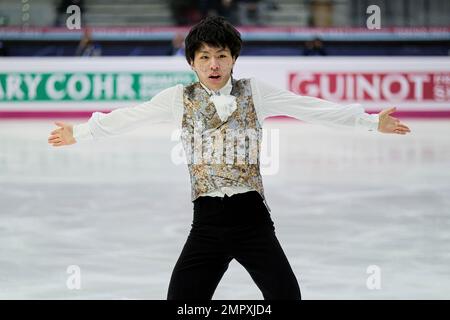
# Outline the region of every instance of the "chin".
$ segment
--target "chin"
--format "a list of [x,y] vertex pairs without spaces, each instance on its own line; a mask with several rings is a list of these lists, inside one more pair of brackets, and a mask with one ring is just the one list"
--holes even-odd
[[209,82],[211,86],[216,87],[220,87],[224,85],[226,83],[224,82]]

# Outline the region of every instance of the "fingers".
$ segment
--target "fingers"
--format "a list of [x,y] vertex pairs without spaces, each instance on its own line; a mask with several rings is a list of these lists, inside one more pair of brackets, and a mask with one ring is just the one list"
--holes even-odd
[[62,139],[62,134],[60,133],[54,133],[53,135],[53,133],[48,137],[48,141],[52,140],[56,138],[58,138]]
[[403,135],[412,131],[406,126],[404,125],[399,125],[394,131],[394,133],[400,134],[404,134]]
[[405,129],[409,131],[410,131],[409,127],[401,123],[396,126],[402,129]]
[[64,142],[60,141],[61,142],[53,143],[52,146],[57,147],[63,146],[66,144]]
[[62,146],[66,144],[61,138],[57,137],[56,137],[52,139],[49,139],[49,144],[51,144],[53,146]]
[[63,145],[65,144],[60,134],[55,134],[48,137],[48,143],[53,145],[54,146],[58,146]]
[[396,107],[391,107],[391,108],[383,110],[381,113],[382,116],[386,116],[396,111]]
[[386,110],[387,115],[388,114],[390,114],[396,111],[396,107],[393,107]]
[[62,140],[60,136],[50,136],[48,139],[48,141],[49,143],[54,142],[58,140]]
[[399,121],[398,121],[396,129],[397,128],[405,130],[410,131],[409,127],[403,123],[402,123]]
[[57,121],[53,123],[61,128],[59,128],[52,131],[48,139],[48,143],[53,145],[54,146],[60,146],[64,145],[64,143],[62,139],[61,134],[65,125],[63,122]]

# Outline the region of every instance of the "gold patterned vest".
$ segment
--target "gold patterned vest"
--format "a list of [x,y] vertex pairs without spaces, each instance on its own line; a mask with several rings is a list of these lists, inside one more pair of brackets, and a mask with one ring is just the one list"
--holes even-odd
[[182,121],[182,143],[185,152],[191,180],[192,201],[203,195],[223,187],[248,187],[258,192],[266,204],[260,170],[260,147],[262,135],[262,129],[257,117],[253,102],[250,79],[232,80],[232,89],[230,94],[236,98],[237,108],[225,121],[221,121],[213,103],[209,101],[210,95],[198,82],[185,87],[183,95],[184,111]]

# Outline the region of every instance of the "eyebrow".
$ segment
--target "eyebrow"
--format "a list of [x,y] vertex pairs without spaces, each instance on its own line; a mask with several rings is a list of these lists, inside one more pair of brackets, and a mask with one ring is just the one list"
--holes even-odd
[[[208,53],[208,54],[211,52],[202,50],[201,49],[200,53]],[[226,51],[226,49],[222,49],[215,52],[217,53],[221,52]]]

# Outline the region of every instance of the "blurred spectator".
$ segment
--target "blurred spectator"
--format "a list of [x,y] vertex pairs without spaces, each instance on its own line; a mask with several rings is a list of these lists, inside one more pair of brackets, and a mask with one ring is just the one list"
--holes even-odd
[[205,17],[215,15],[221,16],[231,23],[238,25],[264,25],[262,14],[267,10],[277,10],[278,6],[275,1],[271,0],[170,0],[170,8],[176,25],[185,26],[195,24]]
[[218,11],[218,15],[223,17],[227,20],[232,24],[238,24],[239,20],[238,15],[238,9],[237,2],[234,0],[221,0],[220,2],[220,6]]
[[80,42],[76,50],[75,56],[100,56],[101,54],[101,48],[99,44],[94,42],[92,39],[91,32],[89,29],[85,29],[83,37]]
[[8,22],[9,18],[1,12],[0,13],[0,27],[3,26],[7,26],[8,24]]
[[57,8],[55,26],[65,26],[66,20],[69,15],[67,13],[67,8],[72,5],[77,5],[80,9],[81,15],[83,14],[84,10],[84,0],[61,0],[58,7]]
[[239,24],[237,2],[234,0],[199,0],[199,8],[202,18],[209,16],[216,15],[224,17],[228,21],[233,24]]
[[320,39],[320,38],[315,37],[312,41],[307,41],[305,45],[304,55],[307,56],[323,56],[327,55],[326,51],[324,47],[323,43]]
[[239,21],[241,25],[260,25],[262,24],[261,20],[262,4],[261,0],[239,0],[238,6],[239,10]]
[[171,0],[169,5],[172,13],[172,16],[176,24],[177,25],[182,26],[191,25],[196,23],[200,21],[202,17],[199,7],[199,1],[193,0]]
[[4,42],[0,41],[0,56],[8,56],[6,47],[5,46]]
[[310,27],[331,27],[333,24],[333,13],[336,2],[332,0],[311,0],[308,2],[309,6],[309,10],[310,14],[308,23]]
[[184,41],[185,37],[183,34],[179,33],[177,33],[172,40],[171,45],[171,47],[168,53],[168,55],[175,56],[185,56],[185,52]]
[[268,23],[268,21],[264,21],[264,17],[261,15],[265,12],[279,9],[278,5],[275,1],[271,0],[235,0],[235,2],[238,2],[237,5],[240,25],[263,25]]

